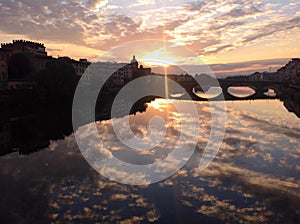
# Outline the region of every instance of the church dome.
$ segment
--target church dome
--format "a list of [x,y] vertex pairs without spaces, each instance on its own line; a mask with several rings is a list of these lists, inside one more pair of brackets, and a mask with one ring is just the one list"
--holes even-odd
[[133,57],[131,61],[132,65],[134,63],[138,63],[135,57],[135,55],[133,55]]

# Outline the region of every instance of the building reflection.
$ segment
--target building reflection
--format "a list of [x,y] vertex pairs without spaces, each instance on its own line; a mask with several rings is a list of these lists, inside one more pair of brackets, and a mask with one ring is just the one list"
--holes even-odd
[[[72,109],[71,105],[64,104],[66,105],[58,104],[60,105],[54,105],[44,106],[44,108],[32,108],[26,114],[19,113],[11,117],[3,116],[0,122],[0,155],[8,154],[17,151],[21,154],[26,155],[48,147],[50,142],[54,140],[62,139],[66,136],[70,135],[73,131],[72,120]],[[97,105],[97,111],[95,115],[97,120],[101,120],[110,119],[111,114],[110,113],[109,107],[112,107],[110,102],[100,106]],[[143,100],[136,102],[131,109],[130,113],[135,114],[138,112],[144,112],[147,106]],[[118,114],[118,116],[123,116],[126,114]]]
[[0,121],[1,125],[0,134],[0,146],[2,155],[18,150],[22,154],[28,154],[30,153],[46,147],[49,145],[50,140],[60,139],[67,135],[71,134],[72,130],[71,115],[70,111],[66,108],[59,107],[61,108],[58,110],[49,108],[41,110],[38,112],[26,114],[22,116],[17,116],[3,119]]

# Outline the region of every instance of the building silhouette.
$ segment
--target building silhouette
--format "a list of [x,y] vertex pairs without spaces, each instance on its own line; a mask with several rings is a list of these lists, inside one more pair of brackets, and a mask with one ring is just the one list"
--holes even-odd
[[281,68],[277,70],[277,71],[274,75],[276,80],[288,82],[293,84],[300,85],[300,58],[293,58],[288,64]]
[[21,40],[13,40],[13,43],[7,43],[1,44],[0,54],[1,58],[0,64],[5,64],[4,69],[0,70],[1,74],[0,77],[2,81],[15,80],[22,80],[29,76],[34,74],[46,68],[46,64],[50,61],[54,60],[54,57],[48,56],[44,44],[40,43],[36,43],[31,41]]
[[78,61],[66,56],[64,57],[59,57],[58,60],[66,63],[71,65],[74,69],[76,75],[78,76],[82,76],[87,68],[91,63],[86,60],[88,59],[81,59]]
[[43,43],[38,43],[30,41],[24,40],[13,40],[12,43],[2,43],[0,50],[0,89],[10,89],[19,88],[27,85],[25,80],[37,74],[41,71],[47,68],[47,63],[52,62],[58,61],[62,61],[66,63],[71,65],[74,69],[76,75],[81,76],[90,64],[86,59],[75,60],[68,57],[62,57],[56,58],[49,56]]
[[143,76],[152,74],[151,73],[151,68],[144,68],[141,64],[139,68],[139,62],[136,60],[136,58],[134,54],[133,57],[131,61],[127,64],[118,69],[116,72],[114,72],[108,81],[109,88],[110,87],[117,87],[125,85],[127,83],[133,79]]
[[0,48],[0,81],[7,80],[8,80],[8,55],[6,51]]

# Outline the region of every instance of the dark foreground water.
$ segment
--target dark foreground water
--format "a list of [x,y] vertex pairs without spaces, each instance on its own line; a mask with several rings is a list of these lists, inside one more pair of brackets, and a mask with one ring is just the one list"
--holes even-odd
[[[208,102],[197,102],[196,106],[199,114],[201,132],[195,152],[189,162],[174,175],[161,182],[140,186],[132,186],[110,181],[93,170],[83,157],[78,148],[73,134],[60,141],[52,141],[49,147],[38,152],[23,156],[16,152],[0,157],[0,223],[300,223],[300,119],[285,109],[282,102],[275,100],[261,100],[259,101],[227,101],[227,111],[226,134],[222,145],[214,161],[204,170],[199,170],[197,166],[209,135],[209,121],[210,111]],[[131,125],[137,135],[147,135],[147,124],[151,116],[168,116],[168,126],[170,130],[164,144],[158,145],[155,150],[134,152],[129,150],[122,156],[122,147],[113,134],[110,121],[96,123],[101,137],[114,155],[135,164],[146,164],[163,157],[169,151],[164,148],[165,143],[175,142],[178,130],[178,115],[168,101],[157,100],[150,104],[146,112],[130,116]],[[82,135],[89,137],[89,126],[87,125],[80,130]]]

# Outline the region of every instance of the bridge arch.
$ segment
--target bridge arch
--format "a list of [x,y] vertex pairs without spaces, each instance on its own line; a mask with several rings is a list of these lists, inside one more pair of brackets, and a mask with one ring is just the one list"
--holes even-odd
[[[215,87],[213,86],[208,89],[202,90],[204,89],[195,87],[192,90],[193,95],[201,99],[212,100],[217,99],[221,97],[222,97],[223,91],[224,90],[220,87]],[[198,88],[198,92],[197,90]]]
[[233,87],[248,87],[254,90],[255,91],[257,91],[258,87],[257,89],[257,86],[254,85],[246,82],[238,82],[236,83],[232,83],[228,85],[226,85],[226,90],[227,92],[228,88]]
[[233,86],[228,86],[226,90],[223,89],[224,94],[227,94],[238,99],[241,99],[250,97],[256,94],[257,93],[257,89],[247,85],[231,85]]

